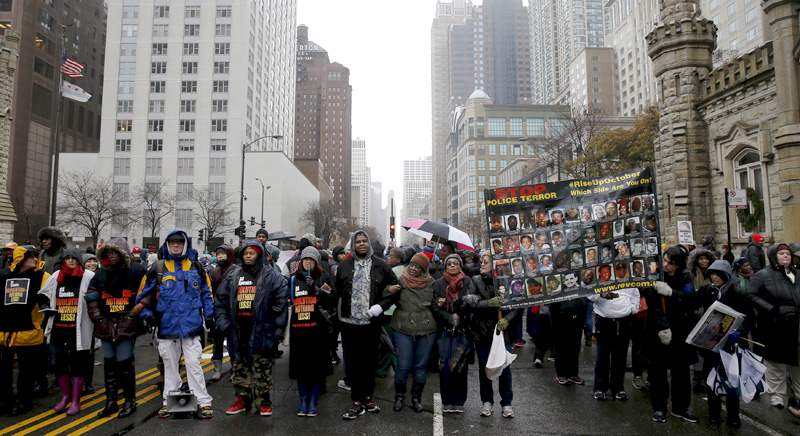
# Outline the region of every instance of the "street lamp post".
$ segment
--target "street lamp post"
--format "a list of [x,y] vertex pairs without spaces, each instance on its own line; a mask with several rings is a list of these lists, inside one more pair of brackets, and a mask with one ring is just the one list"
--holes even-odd
[[242,158],[241,179],[240,202],[240,213],[239,228],[240,232],[239,235],[240,243],[244,241],[245,235],[245,222],[243,216],[243,203],[245,198],[244,191],[245,156],[248,147],[249,147],[258,141],[265,138],[282,139],[283,135],[264,135],[242,146]]
[[272,187],[270,186],[265,186],[260,178],[261,177],[255,177],[256,181],[257,179],[261,185],[262,189],[261,204],[261,218],[260,225],[261,223],[261,228],[265,228],[264,213],[264,199],[265,189],[269,189]]

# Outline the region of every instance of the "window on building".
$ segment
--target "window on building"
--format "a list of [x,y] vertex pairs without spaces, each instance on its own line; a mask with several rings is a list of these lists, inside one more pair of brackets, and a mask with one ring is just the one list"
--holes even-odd
[[499,155],[507,155],[508,151],[508,148],[506,144],[500,144],[499,149]]
[[168,6],[155,6],[154,9],[154,18],[169,18],[169,13],[170,7]]
[[489,169],[490,171],[494,171],[497,170],[497,161],[495,160],[489,160]]
[[197,74],[198,72],[198,62],[194,61],[196,62],[183,62],[182,65],[182,73],[185,74]]
[[216,24],[215,29],[215,36],[230,36],[231,34],[231,24]]
[[130,132],[132,129],[132,125],[133,121],[131,120],[117,120],[117,124],[116,131],[119,132]]
[[193,184],[189,183],[176,183],[176,201],[191,201],[192,199],[193,188]]
[[151,74],[166,74],[167,72],[167,62],[152,62],[151,65]]
[[163,130],[164,120],[148,120],[148,131],[151,132],[163,132]]
[[735,33],[736,31],[736,21],[731,21],[733,22],[729,23],[729,32],[731,35]]
[[151,54],[154,55],[167,55],[168,53],[168,44],[166,43],[153,43],[152,45],[152,49]]
[[513,117],[509,119],[509,136],[514,137],[519,137],[523,135],[523,118],[517,118]]
[[184,36],[200,36],[200,25],[198,24],[188,24],[184,25]]
[[230,43],[215,43],[215,55],[226,55],[230,54]]
[[486,154],[486,148],[485,144],[478,144],[477,147],[477,154],[482,156]]
[[193,138],[180,138],[178,141],[179,147],[179,151],[194,151],[195,147],[195,139]]
[[477,161],[477,169],[480,171],[482,171],[486,169],[486,161],[481,159]]
[[200,6],[186,6],[185,9],[185,18],[200,18]]
[[117,111],[119,113],[131,113],[133,110],[133,100],[118,100]]
[[481,187],[485,187],[486,185],[486,176],[484,175],[479,175],[478,178],[478,186]]
[[199,53],[199,43],[184,43],[183,46],[183,54],[186,55],[198,55]]
[[114,202],[116,203],[129,201],[129,183],[114,183],[113,188],[113,194]]
[[756,8],[754,7],[746,12],[745,19],[746,23],[748,23],[757,17]]
[[149,112],[152,113],[163,113],[164,111],[165,104],[164,100],[150,100],[149,103]]
[[122,75],[135,75],[135,63],[133,62],[120,62],[119,65],[119,74]]
[[[733,162],[735,177],[734,181],[737,189],[741,189],[752,188],[756,193],[757,198],[763,203],[764,199],[764,194],[762,176],[763,172],[761,160],[758,152],[752,149],[745,149],[734,158]],[[748,232],[743,228],[736,217],[739,237],[746,237],[755,232],[764,232],[764,224],[763,219],[756,228]],[[751,211],[753,209],[752,204],[750,204]]]
[[489,186],[497,186],[497,176],[495,175],[490,175],[489,178]]
[[179,120],[179,131],[184,132],[194,132],[195,130],[195,120]]
[[209,197],[214,201],[220,201],[225,199],[225,183],[209,183]]
[[226,139],[222,138],[212,138],[211,141],[211,151],[225,151],[227,147],[226,146]]
[[163,150],[163,139],[148,139],[147,142],[147,151],[152,152],[159,152]]
[[124,7],[123,8],[123,18],[126,19],[134,19],[138,18],[138,6],[126,6]]
[[728,13],[729,17],[732,17],[736,12],[736,5],[735,3],[731,3],[728,7]]
[[162,176],[162,158],[145,158],[145,176]]
[[182,81],[181,90],[182,93],[196,93],[197,91],[197,81]]
[[497,136],[506,137],[506,131],[505,118],[499,117],[488,117],[488,125],[489,131],[488,135],[491,137],[499,137]]
[[227,93],[228,91],[228,81],[213,81],[213,92],[218,93]]
[[211,131],[214,132],[220,132],[227,131],[227,120],[213,119],[215,120],[211,120]]
[[228,100],[224,99],[222,100],[213,100],[212,103],[212,111],[215,112],[227,112],[228,108]]
[[114,158],[114,176],[130,176],[130,158]]
[[150,84],[150,93],[165,93],[166,91],[166,81],[151,81]]
[[194,169],[194,158],[177,158],[177,176],[192,176]]
[[215,61],[214,64],[214,73],[219,74],[228,74],[229,72],[229,68],[230,62],[224,61]]
[[120,56],[135,56],[136,54],[136,50],[137,44],[135,43],[124,43],[120,44]]
[[488,145],[489,155],[496,155],[496,145],[494,144],[490,144]]
[[505,159],[501,159],[499,165],[500,163],[500,170],[504,169],[507,165],[507,160]]
[[168,37],[168,30],[169,26],[166,24],[160,24],[158,25],[153,25],[153,31],[152,36],[155,37]]
[[192,223],[193,213],[192,209],[175,209],[175,224],[176,228],[181,229],[187,229],[187,230],[192,228]]
[[750,41],[756,38],[758,33],[758,28],[756,27],[753,28],[747,31],[746,35],[747,41]]
[[131,139],[116,139],[115,146],[115,151],[122,152],[126,152],[130,151],[131,143]]
[[188,113],[192,113],[196,111],[196,100],[181,100],[181,106],[180,104],[181,112]]
[[121,94],[132,94],[134,91],[134,83],[136,82],[130,81],[121,81],[119,82],[118,83],[118,93]]
[[544,118],[527,118],[527,136],[531,137],[540,136],[544,136],[545,133],[544,128]]
[[209,158],[209,176],[226,176],[226,158]]
[[219,18],[227,18],[232,17],[232,7],[230,6],[217,6],[216,11],[216,17]]
[[122,25],[121,28],[121,36],[124,37],[136,37],[138,34],[138,25],[132,25],[128,24],[130,25]]

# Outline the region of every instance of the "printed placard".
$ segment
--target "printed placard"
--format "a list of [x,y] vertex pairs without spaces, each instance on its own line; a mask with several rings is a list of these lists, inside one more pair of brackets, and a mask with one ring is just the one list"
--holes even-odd
[[27,303],[30,286],[30,278],[16,278],[6,280],[5,295],[5,305],[23,304],[22,305],[28,304]]

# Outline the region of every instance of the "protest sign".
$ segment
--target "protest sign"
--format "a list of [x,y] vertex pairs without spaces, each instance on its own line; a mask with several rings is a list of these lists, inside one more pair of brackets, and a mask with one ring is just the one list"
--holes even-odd
[[731,331],[737,329],[743,322],[745,315],[734,310],[725,304],[715,301],[705,313],[690,333],[686,339],[686,343],[717,352],[724,346]]
[[546,304],[629,287],[652,286],[653,282],[662,278],[659,248],[661,244],[657,212],[658,208],[653,169],[648,167],[599,178],[580,179],[488,190],[484,191],[496,290],[507,298],[503,309]]
[[678,227],[677,225],[678,232],[678,236],[679,244],[685,246],[692,245],[696,245],[693,234],[692,225],[692,221],[678,221]]
[[9,279],[6,281],[5,292],[5,298],[4,305],[21,304],[27,304],[28,297],[30,286],[30,279],[26,278],[17,278],[15,279]]

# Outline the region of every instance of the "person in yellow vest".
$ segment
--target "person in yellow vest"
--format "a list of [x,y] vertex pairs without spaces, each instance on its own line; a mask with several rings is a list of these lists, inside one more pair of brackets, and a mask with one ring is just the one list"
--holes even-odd
[[[36,363],[36,347],[44,342],[43,324],[44,315],[39,309],[37,296],[38,292],[50,275],[43,270],[44,263],[40,261],[38,252],[24,247],[16,247],[13,253],[13,261],[10,267],[0,270],[0,286],[3,296],[0,306],[0,412],[18,415],[28,412],[32,406],[35,370],[43,367]],[[19,368],[16,397],[12,389],[14,354],[17,355]]]

